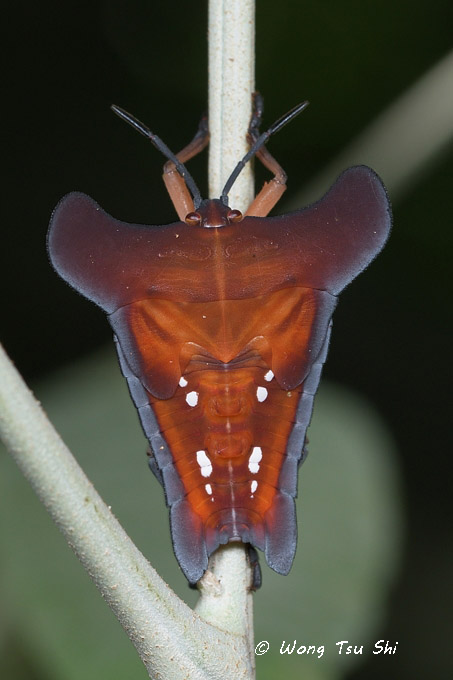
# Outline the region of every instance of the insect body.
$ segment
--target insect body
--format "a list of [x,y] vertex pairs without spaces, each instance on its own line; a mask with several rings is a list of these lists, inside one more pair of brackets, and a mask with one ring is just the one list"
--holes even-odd
[[[208,557],[220,544],[237,539],[263,550],[269,565],[278,573],[287,574],[294,558],[297,538],[295,508],[298,468],[305,455],[305,435],[329,342],[331,319],[339,292],[368,265],[384,245],[390,226],[390,211],[385,189],[375,173],[363,165],[346,170],[322,199],[307,208],[278,217],[262,217],[282,192],[285,174],[259,142],[255,128],[252,149],[276,176],[252,203],[252,214],[243,216],[227,205],[228,183],[220,199],[203,201],[188,179],[194,202],[177,172],[189,175],[181,163],[206,143],[206,131],[176,157],[167,150],[166,180],[182,221],[162,226],[132,225],[115,220],[84,194],[74,193],[63,198],[53,213],[47,242],[53,266],[67,282],[106,311],[115,336],[120,363],[151,448],[150,466],[163,484],[170,513],[172,538],[176,557],[190,583],[198,581],[207,567]],[[149,137],[152,133],[123,111],[116,111]],[[267,134],[279,129],[280,121]]]

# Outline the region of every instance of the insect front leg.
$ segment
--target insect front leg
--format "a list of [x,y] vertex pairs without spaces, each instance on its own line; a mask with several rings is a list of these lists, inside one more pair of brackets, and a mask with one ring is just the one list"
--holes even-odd
[[[265,183],[263,187],[252,202],[245,214],[247,216],[266,217],[271,210],[275,206],[286,189],[287,175],[283,169],[270,153],[264,145],[257,151],[256,156],[267,169],[274,174],[273,179]],[[260,135],[259,129],[261,121],[263,109],[263,98],[257,91],[253,96],[253,112],[248,133],[248,139],[251,146],[256,142]]]
[[[163,179],[167,190],[177,213],[181,221],[184,221],[189,212],[194,212],[194,202],[184,179],[177,170],[175,164],[171,161],[167,161],[164,166]],[[183,164],[202,151],[207,145],[209,141],[209,137],[208,120],[205,114],[201,120],[197,131],[194,137],[189,144],[182,149],[176,156]]]

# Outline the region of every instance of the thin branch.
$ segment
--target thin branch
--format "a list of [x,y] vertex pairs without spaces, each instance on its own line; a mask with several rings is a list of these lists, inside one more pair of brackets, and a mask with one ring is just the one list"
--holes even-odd
[[317,176],[286,205],[287,209],[292,209],[318,198],[339,174],[348,166],[363,163],[370,165],[382,176],[393,200],[401,198],[420,174],[427,171],[449,146],[453,137],[453,50],[431,68],[371,122],[369,126],[359,135]]
[[251,677],[247,646],[243,636],[227,633],[203,621],[174,594],[131,541],[109,509],[97,493],[48,420],[45,414],[0,346],[0,435],[7,447],[112,609],[135,646],[151,677],[163,677],[167,680],[199,680],[231,678],[245,680]]
[[[255,0],[210,0],[209,7],[208,39],[209,43],[209,123],[211,136],[209,151],[209,192],[211,198],[219,198],[224,185],[237,163],[248,151],[246,136],[251,117],[255,62]],[[230,206],[235,209],[245,210],[253,199],[254,193],[252,166],[248,164],[239,177],[230,193]]]
[[[248,152],[247,135],[252,109],[252,95],[254,87],[255,0],[209,0],[209,118],[210,134],[209,177],[210,197],[219,198],[224,185],[237,163]],[[199,584],[200,598],[195,609],[205,620],[242,635],[248,642],[248,662],[254,674],[253,629],[253,602],[250,587],[253,579],[243,543],[232,543],[216,551],[209,561],[209,568]],[[254,191],[252,167],[248,164],[235,183],[229,196],[230,207],[244,211],[253,199]]]

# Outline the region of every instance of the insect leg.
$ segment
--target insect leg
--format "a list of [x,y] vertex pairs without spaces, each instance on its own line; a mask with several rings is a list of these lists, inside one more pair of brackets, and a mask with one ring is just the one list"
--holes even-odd
[[152,451],[150,447],[148,447],[147,452],[148,460],[148,464],[150,469],[153,473],[156,478],[162,486],[164,486],[164,482],[161,470],[158,466],[157,462]]
[[[257,151],[256,156],[267,169],[274,174],[274,178],[269,182],[265,183],[261,190],[252,202],[245,214],[249,216],[265,217],[276,204],[286,189],[286,185],[287,175],[283,169],[269,152],[265,146]],[[248,141],[252,146],[260,136],[259,128],[263,110],[263,98],[257,91],[253,96],[253,111],[248,133]]]
[[246,546],[247,555],[248,559],[252,572],[252,579],[251,590],[256,590],[260,588],[262,584],[262,575],[260,566],[259,562],[259,558],[258,554],[256,550],[249,542]]
[[[179,173],[176,169],[175,164],[171,161],[167,161],[164,166],[163,179],[172,202],[180,219],[183,221],[188,213],[194,211],[194,203],[183,177]],[[189,144],[182,149],[176,156],[183,164],[202,151],[207,145],[209,141],[209,133],[207,116],[205,114],[201,120],[197,131],[194,137]]]

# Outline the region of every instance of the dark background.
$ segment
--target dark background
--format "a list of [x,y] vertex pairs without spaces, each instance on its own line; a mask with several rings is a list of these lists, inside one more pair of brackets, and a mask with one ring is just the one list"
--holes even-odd
[[[3,16],[7,37],[3,45],[3,130],[6,142],[3,156],[2,241],[2,342],[27,380],[35,380],[112,339],[103,314],[72,292],[54,274],[46,258],[45,235],[52,208],[66,192],[79,189],[93,196],[111,215],[128,222],[167,223],[175,217],[160,178],[162,157],[108,110],[116,102],[149,124],[176,152],[190,138],[207,103],[206,10],[204,3],[117,2],[47,2],[21,2]],[[397,441],[407,512],[408,529],[402,572],[393,594],[386,627],[389,638],[399,639],[401,653],[393,659],[392,678],[450,677],[449,642],[453,634],[451,615],[453,559],[450,534],[452,515],[448,482],[451,469],[449,401],[451,381],[449,375],[451,286],[447,262],[451,251],[453,220],[453,156],[451,143],[439,159],[424,170],[401,197],[390,192],[394,205],[394,228],[389,244],[358,286],[349,288],[336,318],[335,338],[324,375],[364,393],[388,423]],[[313,102],[307,111],[273,140],[271,148],[289,174],[289,195],[304,185],[377,115],[452,48],[453,6],[450,0],[358,2],[303,2],[260,0],[257,9],[257,86],[265,97],[268,124],[305,97]],[[365,664],[350,678],[381,678],[379,659],[367,658]],[[191,161],[191,173],[205,189],[206,159]]]

